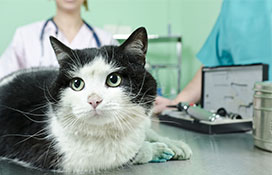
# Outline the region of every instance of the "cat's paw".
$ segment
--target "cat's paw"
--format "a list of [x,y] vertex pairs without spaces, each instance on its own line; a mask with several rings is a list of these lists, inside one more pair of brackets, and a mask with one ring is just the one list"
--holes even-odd
[[135,157],[133,161],[133,164],[141,164],[151,162],[157,163],[161,162],[165,162],[173,157],[175,153],[170,149],[169,148],[166,144],[158,142],[148,142],[146,140]]
[[152,147],[150,143],[151,142],[147,142],[145,141],[138,152],[137,153],[135,157],[134,158],[132,163],[135,164],[141,164],[148,163],[151,159],[152,161]]
[[153,154],[152,159],[150,162],[154,163],[158,163],[165,162],[169,160],[173,157],[175,153],[170,149],[169,148],[166,144],[158,142],[154,142],[150,144],[152,144],[152,150]]
[[177,160],[185,160],[190,159],[191,155],[192,155],[192,151],[190,147],[185,143],[181,141],[167,139],[164,141],[170,149],[174,152],[174,157],[173,155],[172,159]]

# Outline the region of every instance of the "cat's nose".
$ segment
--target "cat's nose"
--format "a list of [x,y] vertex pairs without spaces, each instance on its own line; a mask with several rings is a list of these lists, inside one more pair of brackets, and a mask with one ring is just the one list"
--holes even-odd
[[100,100],[91,100],[90,99],[89,104],[91,104],[95,110],[96,108],[103,100],[102,99]]
[[99,104],[102,104],[100,103],[104,100],[98,95],[96,94],[92,94],[88,96],[88,100],[87,100],[90,105],[92,105],[92,106],[95,110]]

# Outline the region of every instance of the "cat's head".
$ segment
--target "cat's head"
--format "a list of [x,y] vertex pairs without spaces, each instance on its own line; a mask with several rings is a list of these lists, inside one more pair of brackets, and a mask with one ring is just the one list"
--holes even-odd
[[[151,74],[146,71],[145,66],[147,47],[147,34],[145,28],[139,28],[130,35],[130,36],[121,46],[106,46],[99,48],[94,48],[79,50],[72,50],[53,37],[50,37],[51,44],[55,52],[60,66],[59,70],[59,74],[51,89],[50,93],[53,105],[53,110],[59,115],[58,117],[64,120],[79,121],[84,122],[88,124],[101,126],[107,124],[114,124],[118,125],[118,123],[131,120],[140,121],[147,117],[151,113],[156,93],[156,83]],[[127,123],[128,126],[133,123]]]

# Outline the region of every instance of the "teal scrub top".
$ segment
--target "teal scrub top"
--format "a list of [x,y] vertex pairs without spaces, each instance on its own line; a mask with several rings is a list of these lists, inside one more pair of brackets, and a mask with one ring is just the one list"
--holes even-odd
[[197,55],[200,61],[206,66],[210,66],[229,65],[263,63],[269,64],[269,80],[272,80],[272,0],[224,0],[220,14],[214,27],[204,45]]

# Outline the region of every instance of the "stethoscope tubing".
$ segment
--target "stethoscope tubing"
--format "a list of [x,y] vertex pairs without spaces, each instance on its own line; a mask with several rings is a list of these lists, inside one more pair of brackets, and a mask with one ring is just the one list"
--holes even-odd
[[[53,18],[49,18],[44,24],[42,28],[40,36],[41,50],[41,56],[45,55],[44,54],[44,44],[43,46],[44,36],[45,30],[49,22],[52,22],[54,25],[56,30],[55,33],[57,36],[59,31],[58,27],[54,21]],[[101,43],[97,34],[93,28],[93,27],[90,26],[87,22],[83,20],[83,22],[92,33],[94,38],[96,42],[97,47],[101,47]]]

